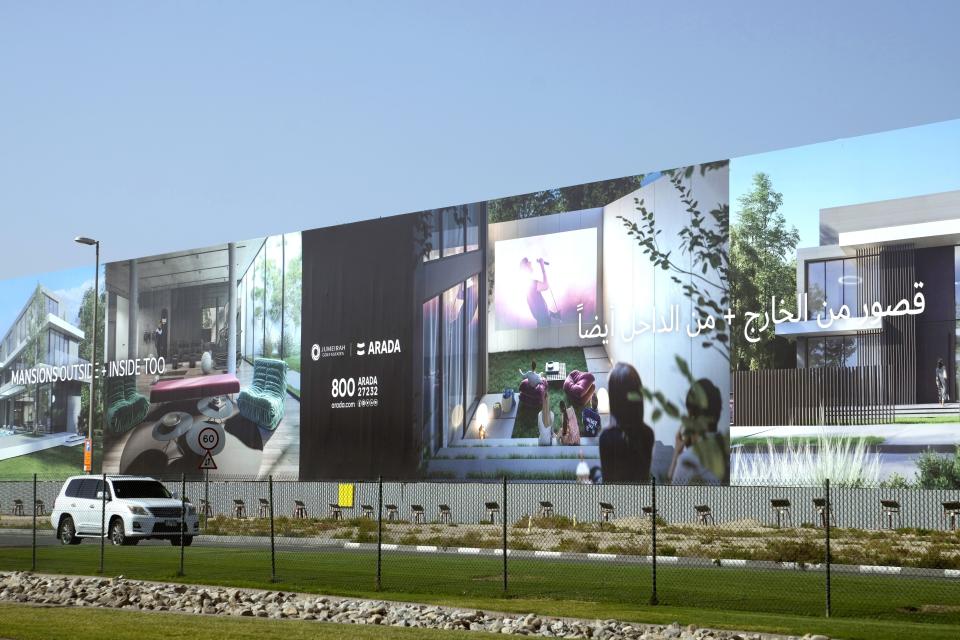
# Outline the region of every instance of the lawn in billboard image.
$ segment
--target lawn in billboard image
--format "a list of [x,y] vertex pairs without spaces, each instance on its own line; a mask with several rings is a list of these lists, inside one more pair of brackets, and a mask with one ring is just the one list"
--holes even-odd
[[[0,381],[0,477],[26,477],[34,473],[45,477],[83,472],[83,442],[87,435],[90,383],[94,295],[94,271],[91,267],[8,280],[0,283]],[[95,405],[94,436],[99,444],[99,407]],[[99,324],[102,335],[104,321],[101,315]],[[95,455],[93,463],[99,464],[99,455]]]
[[596,310],[597,284],[597,228],[589,228],[543,235],[498,241],[495,245],[496,274],[495,285],[495,312],[498,328],[533,328],[576,323],[580,314],[592,324]]
[[[733,481],[742,484],[818,483],[828,476],[833,483],[850,485],[907,484],[930,488],[960,488],[960,406],[957,402],[960,344],[960,121],[952,121],[740,158],[731,162],[731,194],[733,200],[731,290],[736,313],[754,312],[779,319],[756,332],[733,331]],[[773,298],[782,311],[770,309]]]

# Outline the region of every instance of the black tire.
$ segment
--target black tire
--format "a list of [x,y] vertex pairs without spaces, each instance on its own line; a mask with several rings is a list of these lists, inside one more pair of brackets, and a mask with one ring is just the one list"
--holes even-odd
[[181,542],[179,537],[173,537],[169,539],[172,546],[180,546]]
[[123,522],[121,518],[115,518],[110,522],[109,531],[109,539],[114,546],[124,546],[129,545],[128,539],[125,534]]
[[71,516],[64,516],[60,521],[57,532],[57,536],[63,545],[77,545],[83,540],[76,535],[76,529]]
[[193,536],[188,535],[183,537],[183,546],[191,546],[193,541]]

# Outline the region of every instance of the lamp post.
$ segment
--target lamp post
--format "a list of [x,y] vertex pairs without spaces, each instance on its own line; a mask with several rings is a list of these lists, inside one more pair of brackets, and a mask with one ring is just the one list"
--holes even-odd
[[[89,237],[79,236],[74,239],[77,243],[95,247],[95,277],[92,340],[91,383],[88,405],[88,425],[87,442],[85,446],[84,465],[86,473],[92,473],[93,423],[96,382],[97,348],[98,338],[97,334],[98,318],[99,288],[99,262],[100,242]],[[89,464],[87,457],[87,450],[89,450]]]

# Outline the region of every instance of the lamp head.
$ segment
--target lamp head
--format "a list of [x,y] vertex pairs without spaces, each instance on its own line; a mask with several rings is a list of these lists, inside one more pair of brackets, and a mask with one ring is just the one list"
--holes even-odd
[[92,246],[98,244],[97,240],[87,237],[83,236],[79,236],[75,238],[75,242],[86,245]]

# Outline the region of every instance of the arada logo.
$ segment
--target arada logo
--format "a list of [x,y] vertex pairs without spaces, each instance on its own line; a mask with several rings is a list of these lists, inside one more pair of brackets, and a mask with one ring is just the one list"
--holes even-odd
[[355,352],[357,356],[401,353],[400,343],[399,339],[385,339],[383,340],[372,340],[368,342],[357,342]]

